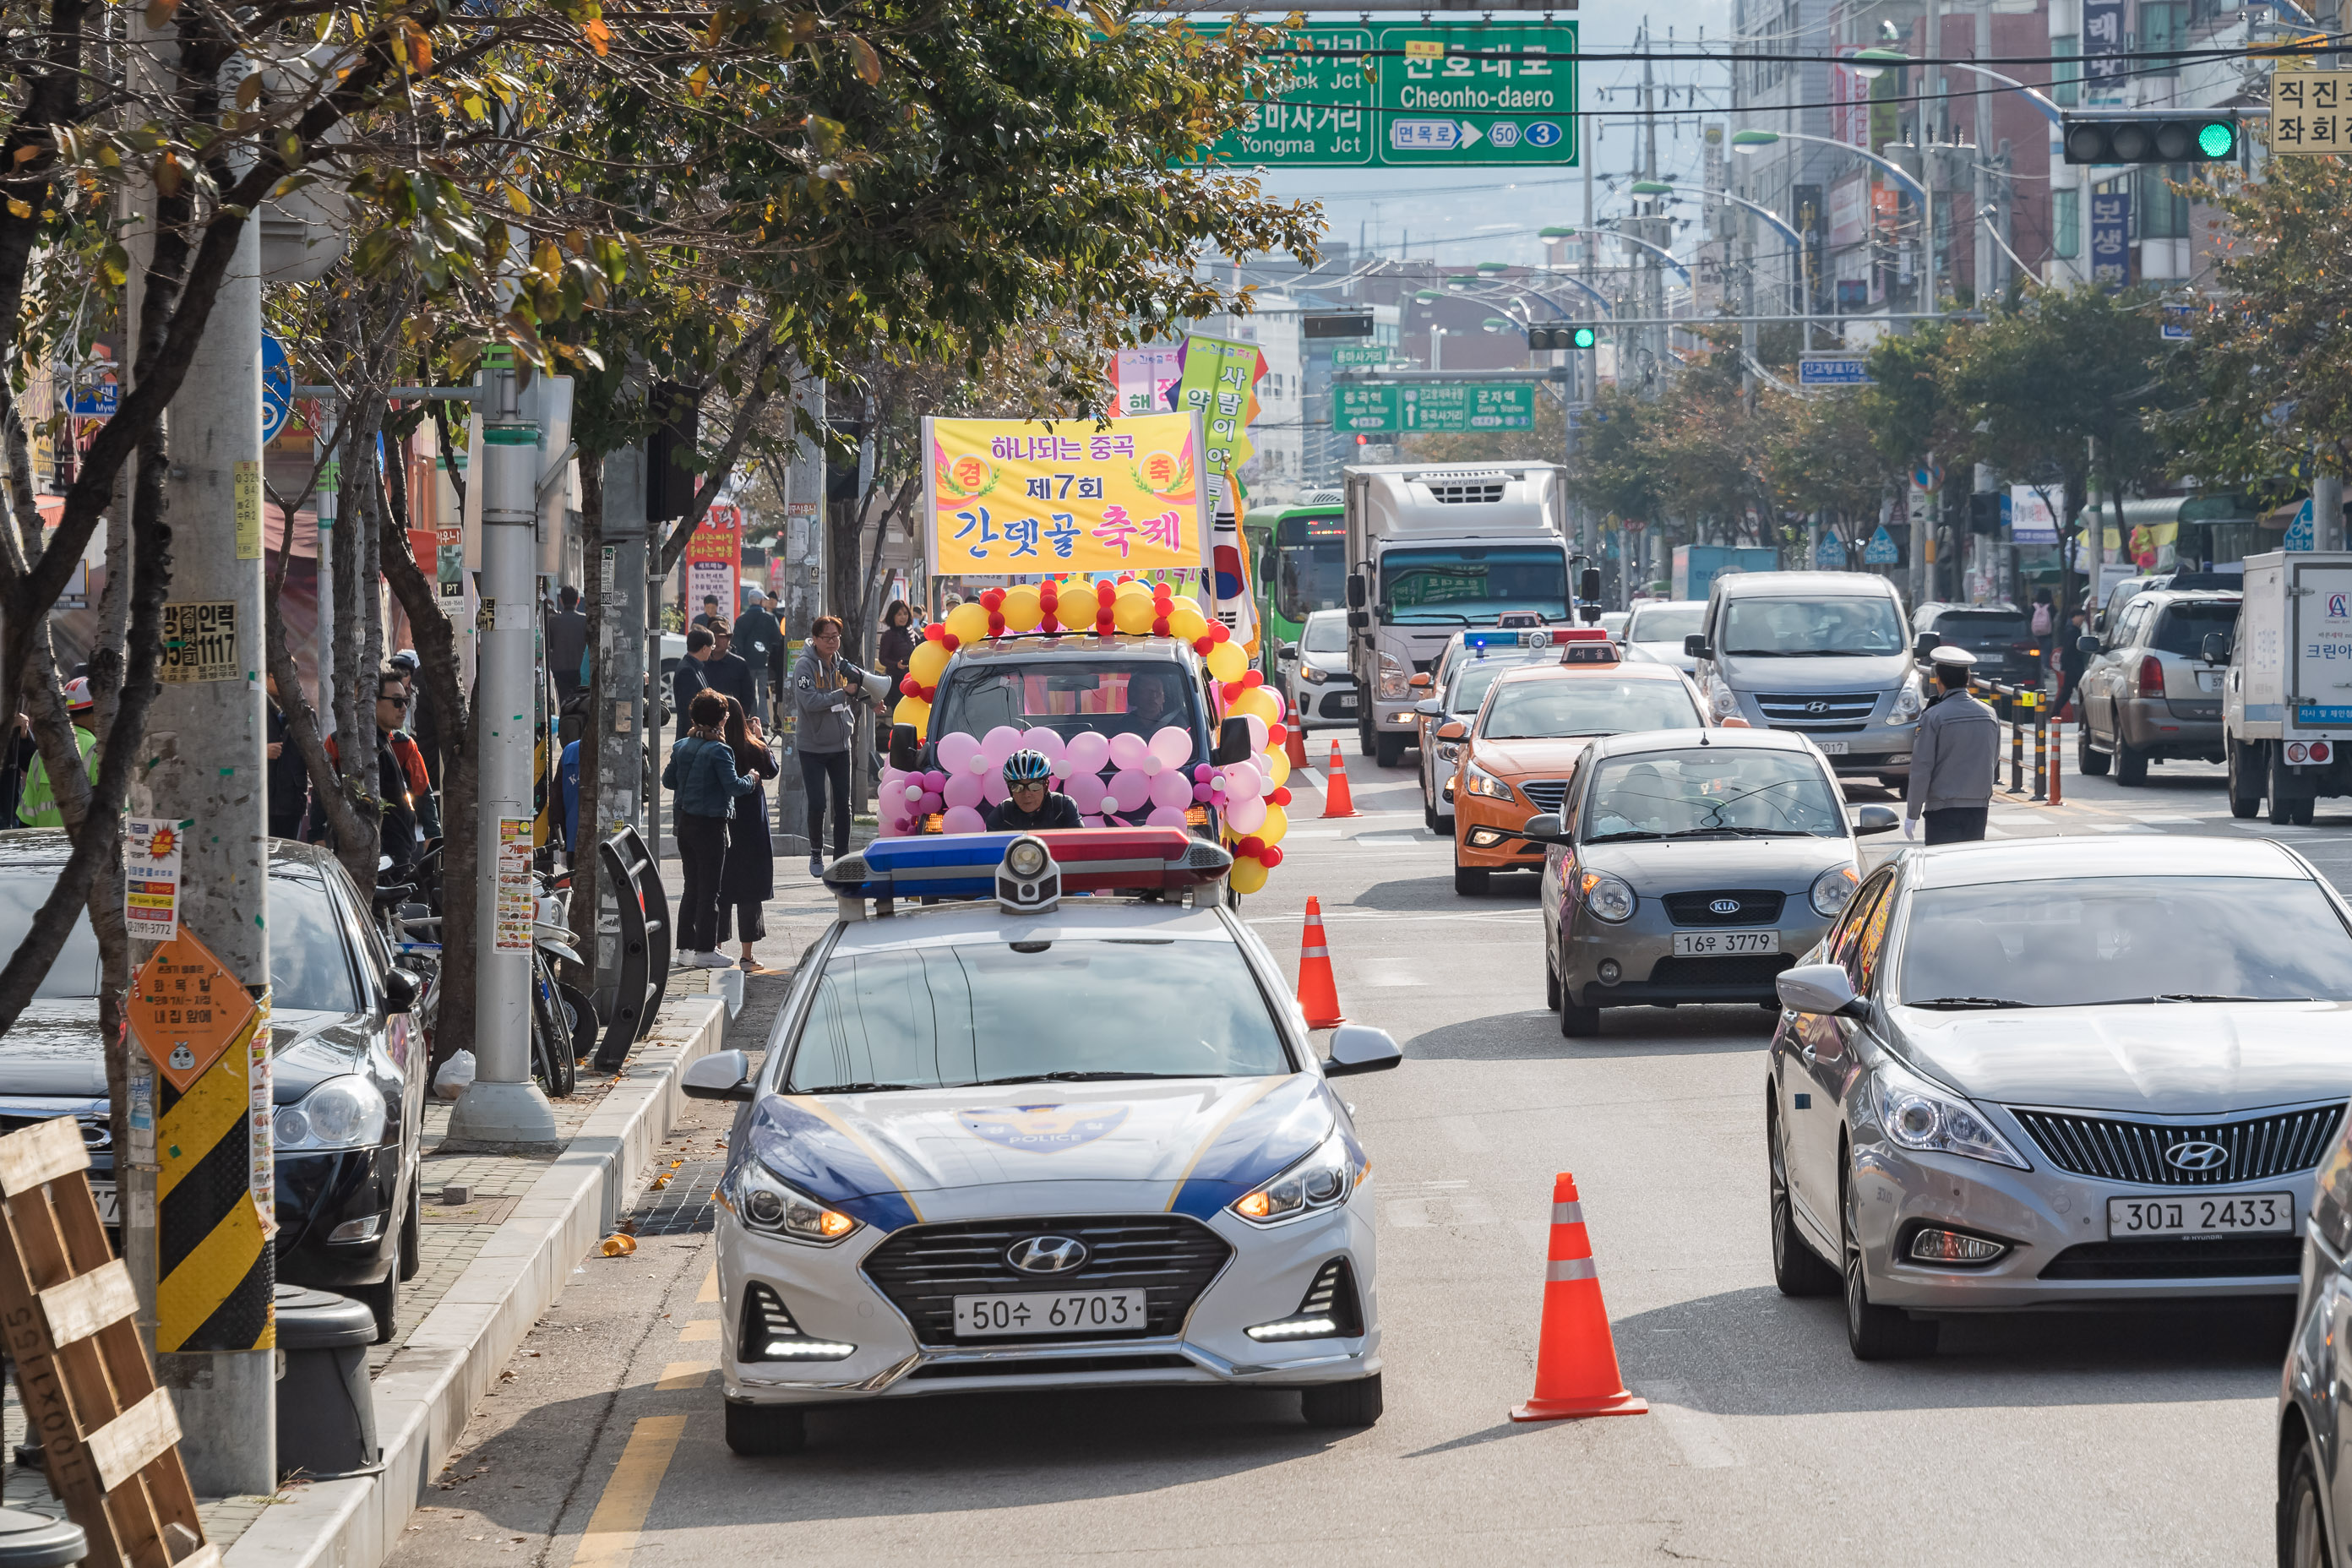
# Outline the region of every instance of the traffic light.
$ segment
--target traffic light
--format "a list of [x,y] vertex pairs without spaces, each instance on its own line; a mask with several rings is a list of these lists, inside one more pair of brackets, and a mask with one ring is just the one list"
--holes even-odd
[[1591,325],[1567,322],[1553,322],[1531,325],[1528,329],[1528,348],[1538,352],[1594,349],[1598,341],[1597,329]]
[[2241,142],[2239,124],[2232,116],[2211,114],[2184,117],[2066,117],[2063,150],[2065,163],[2082,165],[2168,164],[2232,160],[2238,156]]

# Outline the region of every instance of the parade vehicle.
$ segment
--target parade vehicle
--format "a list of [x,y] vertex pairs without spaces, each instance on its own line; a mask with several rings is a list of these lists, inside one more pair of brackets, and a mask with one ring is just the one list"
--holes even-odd
[[1775,978],[1822,937],[1860,881],[1856,837],[1897,827],[1896,815],[1885,806],[1863,806],[1850,826],[1836,781],[1819,752],[1800,737],[1745,727],[1633,733],[1592,741],[1556,811],[1526,820],[1519,833],[1545,853],[1538,900],[1545,931],[1547,1003],[1558,1010],[1564,1037],[1595,1036],[1605,1007],[1713,1003],[1776,1005]]
[[2120,841],[2076,837],[1912,848],[1869,876],[1822,943],[1777,979],[1784,1011],[1769,1052],[1764,1114],[1775,1279],[1786,1295],[1843,1294],[1849,1346],[1863,1361],[1931,1352],[1942,1317],[1957,1312],[2131,1308],[2155,1302],[2294,1296],[2300,1269],[2334,1267],[2303,1239],[2318,1237],[2340,1258],[2341,1224],[2314,1203],[2314,1173],[2339,1144],[2352,1071],[2342,1047],[2352,999],[2352,910],[2305,858],[2274,841],[2168,837],[2160,857]]
[[1181,828],[1102,828],[879,839],[825,870],[840,915],[804,956],[756,1068],[740,1049],[701,1058],[683,1077],[688,1095],[741,1102],[717,1196],[722,1377],[728,1444],[743,1455],[799,1449],[812,1408],[942,1394],[1177,1385],[1298,1389],[1310,1425],[1369,1426],[1382,1412],[1370,1163],[1329,1078],[1396,1067],[1401,1053],[1382,1031],[1342,1025],[1319,1058],[1275,957],[1215,896],[1232,858]]

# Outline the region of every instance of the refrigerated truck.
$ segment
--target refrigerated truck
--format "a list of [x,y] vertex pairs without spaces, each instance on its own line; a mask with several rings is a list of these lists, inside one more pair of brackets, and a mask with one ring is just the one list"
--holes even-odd
[[[2270,822],[2279,825],[2311,822],[2317,798],[2352,795],[2352,552],[2274,552],[2245,558],[2241,614],[2226,654],[2222,708],[2229,800],[2233,816],[2250,819],[2267,804]],[[2210,633],[2204,655],[2210,661],[2223,651]]]
[[1426,463],[1350,467],[1344,470],[1350,671],[1360,695],[1358,723],[1360,750],[1384,766],[1396,766],[1417,733],[1412,675],[1428,672],[1454,633],[1476,627],[1563,626],[1575,620],[1570,546],[1564,534],[1564,500],[1559,466],[1539,461],[1481,465]]

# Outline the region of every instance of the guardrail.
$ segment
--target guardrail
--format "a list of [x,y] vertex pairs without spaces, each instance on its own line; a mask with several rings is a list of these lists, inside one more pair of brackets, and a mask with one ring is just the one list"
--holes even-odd
[[2059,770],[2052,765],[2050,729],[2050,694],[2040,688],[1971,680],[1969,690],[1978,696],[1999,699],[1996,715],[2010,727],[2010,779],[2005,794],[2025,795],[2025,746],[2028,729],[2032,735],[2032,800],[2054,805],[2063,804]]
[[618,1071],[635,1043],[647,1036],[665,994],[673,955],[672,911],[656,859],[635,827],[622,827],[599,844],[598,957],[607,936],[615,942],[615,958],[609,983],[614,998],[593,1061],[600,1071]]

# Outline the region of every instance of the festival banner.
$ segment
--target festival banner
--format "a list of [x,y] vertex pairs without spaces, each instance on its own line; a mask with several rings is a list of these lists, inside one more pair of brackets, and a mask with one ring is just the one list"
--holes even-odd
[[1113,417],[1123,419],[1144,414],[1166,412],[1171,406],[1169,393],[1178,384],[1182,351],[1171,345],[1117,351],[1108,366],[1115,393]]
[[1191,414],[1155,414],[1123,419],[1107,430],[1083,421],[925,419],[928,478],[927,570],[934,576],[1150,572],[1208,567],[1210,524],[1200,422]]
[[686,543],[684,589],[688,618],[700,615],[705,597],[719,599],[720,616],[731,623],[739,611],[743,518],[738,506],[724,500],[714,502]]
[[1178,413],[1198,412],[1202,416],[1210,471],[1224,483],[1220,503],[1229,505],[1238,500],[1231,482],[1233,475],[1250,462],[1255,451],[1246,431],[1259,409],[1254,388],[1266,372],[1266,363],[1256,343],[1192,334],[1179,352],[1180,374],[1172,405]]

